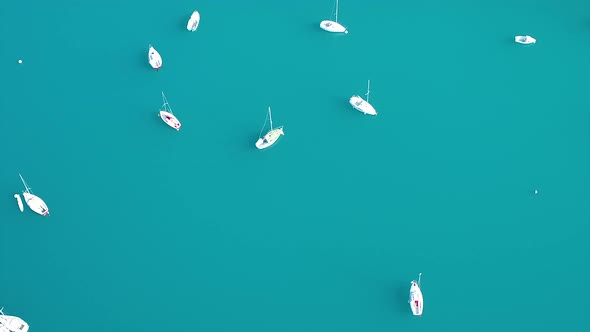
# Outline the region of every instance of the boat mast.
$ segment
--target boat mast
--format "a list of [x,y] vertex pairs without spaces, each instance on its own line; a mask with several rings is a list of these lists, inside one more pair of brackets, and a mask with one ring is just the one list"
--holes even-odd
[[172,111],[165,96],[163,91],[162,90],[163,106],[164,111],[171,113],[172,113]]
[[419,288],[420,286],[421,277],[422,273],[419,273],[418,284]]
[[[268,111],[262,128],[261,129],[260,134],[259,132],[259,137],[262,138],[262,134],[265,128],[267,121],[269,117],[269,113]],[[270,106],[269,109],[270,111]]]
[[21,174],[19,172],[19,177],[20,177],[22,182],[23,182],[24,187],[25,185],[25,191],[28,193],[30,193],[30,189],[29,191],[30,188],[29,188]]
[[271,109],[269,106],[268,110],[270,122],[270,130],[274,129],[273,128],[272,117]]
[[339,2],[340,1],[336,0],[336,5],[335,22],[338,22],[338,12]]
[[368,84],[366,96],[367,96],[367,103],[369,103],[370,86],[370,80],[368,80]]

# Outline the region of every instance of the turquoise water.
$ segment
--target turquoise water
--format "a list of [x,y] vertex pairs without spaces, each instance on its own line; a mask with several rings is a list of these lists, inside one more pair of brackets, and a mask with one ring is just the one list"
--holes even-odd
[[[26,320],[34,331],[146,331],[170,329],[191,331],[584,331],[590,322],[584,303],[590,292],[589,246],[590,124],[587,78],[590,73],[590,3],[586,1],[423,1],[401,2],[342,0],[339,19],[351,31],[347,36],[324,33],[317,25],[331,13],[332,1],[231,1],[167,2],[147,0],[89,2],[24,0],[5,2],[0,12],[2,81],[0,135],[2,144],[0,220],[3,234],[0,307]],[[52,210],[49,218],[18,211],[13,194],[22,190],[19,172]],[[286,135],[268,151],[253,148],[269,105],[276,125],[284,125]],[[423,272],[424,317],[412,317],[407,302],[410,282]],[[365,93],[367,79],[371,79],[371,101],[380,115],[367,117],[350,108],[348,97]],[[183,126],[179,133],[166,126],[157,116],[163,90]],[[165,59],[158,73],[147,64],[147,44],[153,44]],[[196,8],[203,18],[196,33],[186,31],[186,21]],[[513,43],[515,34],[530,34],[539,40],[532,48]]]

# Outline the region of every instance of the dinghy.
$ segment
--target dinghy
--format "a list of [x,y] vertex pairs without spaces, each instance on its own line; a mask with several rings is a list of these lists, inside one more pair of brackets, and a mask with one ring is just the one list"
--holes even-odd
[[365,114],[373,115],[377,115],[377,113],[374,107],[369,103],[370,85],[370,81],[369,79],[368,84],[367,93],[364,95],[368,96],[366,101],[361,97],[357,95],[352,96],[349,100],[349,102],[353,108]]
[[29,329],[29,325],[25,321],[18,317],[14,316],[5,315],[2,307],[0,310],[0,332],[27,332]]
[[30,187],[26,183],[23,177],[19,174],[22,182],[25,187],[25,191],[23,192],[23,196],[27,205],[28,205],[30,209],[39,214],[43,216],[49,215],[49,210],[47,206],[43,200],[37,196],[33,194]]
[[199,12],[195,10],[192,14],[187,24],[187,30],[194,32],[197,29],[200,22],[200,16]]
[[532,37],[527,35],[528,36],[515,36],[515,42],[522,44],[532,44],[536,43],[536,39]]
[[[270,106],[268,109],[267,117],[259,135],[259,138],[255,144],[258,149],[264,149],[269,147],[277,141],[281,135],[284,135],[283,128],[282,126],[273,129],[272,114]],[[261,135],[265,127],[267,119],[270,119],[270,130],[262,137]]]
[[160,55],[156,49],[151,45],[149,45],[148,58],[149,63],[154,70],[158,70],[161,68],[162,64],[162,59]]
[[24,210],[23,204],[21,198],[19,194],[15,194],[14,197],[16,198],[18,206],[20,211],[23,212]]
[[422,293],[420,288],[421,272],[419,275],[418,281],[413,280],[411,281],[410,296],[409,302],[412,312],[414,316],[422,316],[424,303]]
[[338,23],[338,16],[339,2],[340,1],[336,0],[335,21],[329,20],[325,20],[321,21],[320,26],[323,30],[334,33],[343,33],[347,34],[348,32],[347,30],[342,24]]
[[167,101],[167,100],[163,92],[162,93],[163,103],[162,108],[159,113],[160,118],[168,125],[178,131],[181,127],[181,122],[177,119],[173,113],[171,108]]

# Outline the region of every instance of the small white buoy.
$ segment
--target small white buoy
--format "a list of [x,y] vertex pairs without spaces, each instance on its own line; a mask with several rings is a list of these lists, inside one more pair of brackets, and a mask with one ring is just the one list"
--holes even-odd
[[20,59],[18,61],[19,64],[22,64],[23,61]]
[[534,190],[534,194],[538,194],[538,190]]

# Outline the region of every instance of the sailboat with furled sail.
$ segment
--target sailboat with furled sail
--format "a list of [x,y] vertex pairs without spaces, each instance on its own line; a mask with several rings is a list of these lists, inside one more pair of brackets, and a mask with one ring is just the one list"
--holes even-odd
[[341,24],[338,21],[339,0],[336,0],[335,19],[334,21],[330,20],[323,20],[320,24],[320,26],[323,30],[334,33],[343,33],[347,34],[348,30]]
[[[270,107],[268,107],[267,117],[259,135],[259,138],[255,144],[258,149],[264,149],[269,147],[274,144],[278,140],[281,135],[284,135],[283,126],[278,127],[273,129],[272,113]],[[263,136],[261,136],[264,129],[266,125],[267,120],[270,120],[270,130]]]
[[374,107],[369,103],[370,87],[370,80],[368,80],[368,84],[366,96],[366,102],[361,96],[357,95],[352,96],[349,100],[349,102],[353,108],[357,109],[356,110],[365,114],[372,115],[377,115],[377,113]]
[[181,127],[181,123],[180,122],[173,113],[171,108],[163,92],[162,90],[162,92],[163,104],[159,113],[160,118],[168,125],[178,131]]
[[187,30],[193,32],[197,29],[200,22],[200,14],[199,12],[195,10],[192,14],[188,21],[187,26]]
[[162,64],[163,63],[162,58],[158,51],[150,44],[149,46],[148,55],[148,61],[150,65],[153,69],[158,70],[161,68]]
[[49,210],[45,202],[40,198],[32,193],[31,188],[27,184],[21,174],[18,174],[22,182],[25,187],[25,191],[23,191],[23,195],[25,202],[29,207],[33,211],[43,216],[49,215]]
[[421,276],[422,273],[419,273],[418,281],[412,280],[411,283],[409,303],[414,316],[422,316],[424,303],[423,297],[420,286]]

